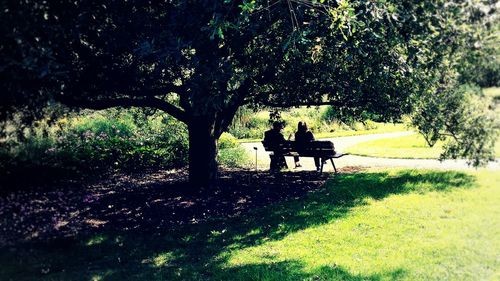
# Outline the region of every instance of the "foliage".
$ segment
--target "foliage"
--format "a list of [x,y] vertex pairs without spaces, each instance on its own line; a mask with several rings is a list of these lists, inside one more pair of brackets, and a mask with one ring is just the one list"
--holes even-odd
[[440,157],[441,159],[450,158],[454,159],[461,158],[467,159],[469,163],[475,166],[480,166],[490,160],[494,160],[495,153],[494,151],[495,143],[500,132],[500,121],[492,103],[490,98],[483,96],[481,91],[478,87],[464,86],[458,86],[451,82],[450,84],[444,83],[441,87],[435,94],[420,102],[412,119],[413,124],[424,137],[429,146],[433,146],[439,140],[448,140]]
[[[19,243],[2,249],[0,253],[0,279],[29,280],[121,280],[125,279],[142,280],[350,280],[488,280],[496,278],[500,243],[498,239],[500,203],[499,174],[491,171],[465,173],[451,171],[375,170],[335,176],[323,186],[297,194],[301,189],[298,185],[287,186],[284,191],[292,196],[287,200],[277,200],[276,188],[267,190],[260,182],[262,178],[249,177],[250,184],[243,187],[218,190],[224,194],[212,200],[224,206],[232,201],[255,200],[255,196],[260,194],[273,199],[242,213],[231,212],[223,216],[207,214],[210,218],[183,226],[176,223],[166,223],[159,230],[155,223],[151,231],[120,229],[121,224],[108,225],[124,218],[131,223],[145,223],[170,217],[168,206],[172,204],[201,203],[206,213],[208,197],[203,194],[189,201],[178,200],[178,191],[165,197],[167,188],[154,182],[133,194],[135,189],[115,188],[107,182],[97,200],[82,204],[82,199],[87,193],[75,198],[74,192],[61,192],[60,200],[29,200],[28,198],[49,198],[56,193],[28,194],[22,202],[23,195],[9,196],[0,207],[16,206],[24,211],[19,214],[28,224],[31,218],[37,218],[36,222],[53,229],[54,221],[40,222],[38,208],[28,212],[33,205],[51,206],[56,202],[65,205],[87,208],[82,217],[71,217],[69,224],[60,228],[72,226],[76,220],[95,219],[90,213],[105,221],[111,220],[104,228],[89,227],[89,231],[70,238],[51,239],[46,242]],[[186,208],[185,218],[190,221],[193,215],[192,207],[175,209],[177,213]],[[61,210],[49,214],[55,216],[73,214],[74,208],[67,211]],[[122,204],[139,208],[129,208],[120,210]],[[163,215],[158,219],[159,209]]]
[[[172,168],[186,165],[187,159],[188,142],[185,126],[170,116],[163,114],[148,115],[139,110],[108,110],[97,112],[85,112],[59,119],[50,123],[46,122],[38,122],[36,126],[30,127],[21,140],[10,134],[9,140],[1,143],[0,150],[0,183],[4,184],[15,177],[20,178],[27,174],[34,173],[45,175],[38,180],[48,180],[62,177],[100,173],[111,168],[117,170],[132,171],[145,168]],[[250,161],[246,152],[232,135],[224,132],[219,141],[219,160],[222,165],[232,167],[246,167]]]
[[218,142],[219,147],[218,147],[219,149],[234,148],[238,146],[238,144],[237,140],[234,136],[229,133],[223,133],[219,139],[219,144]]
[[484,50],[476,51],[475,53],[469,54],[468,61],[463,62],[461,66],[462,67],[460,80],[466,83],[473,83],[478,85],[482,87],[487,87],[500,86],[500,47],[498,47],[498,42],[496,42],[497,46],[493,51],[489,51],[485,55]]
[[495,16],[485,17],[483,19],[483,23],[487,28],[477,31],[477,39],[462,56],[458,64],[459,73],[460,75],[459,80],[461,84],[467,84],[469,83],[476,84],[483,88],[488,87],[500,86],[500,44],[498,44],[500,31],[500,17],[497,10]]
[[36,172],[47,178],[67,176],[76,174],[101,173],[110,168],[125,170],[133,170],[146,167],[173,167],[183,165],[187,162],[187,136],[183,125],[168,115],[156,114],[152,116],[147,116],[140,111],[125,111],[107,110],[109,111],[82,114],[57,120],[54,124],[39,122],[38,126],[32,127],[21,140],[11,137],[1,144],[0,154],[2,159],[1,164],[1,176],[4,182],[13,178],[21,178],[25,175]]
[[219,139],[219,144],[218,162],[224,166],[233,168],[234,167],[246,167],[250,165],[251,161],[250,157],[247,152],[238,142],[236,138],[229,133],[223,133]]
[[221,165],[231,168],[242,167],[248,167],[253,163],[250,156],[245,148],[238,144],[236,147],[225,148],[220,150],[218,156],[218,160]]
[[337,110],[332,106],[328,106],[322,113],[322,119],[328,122],[333,122],[335,121],[345,123],[352,126],[356,122],[361,122],[365,123],[365,121],[384,121],[378,114],[371,113],[366,111],[361,112],[356,115],[349,115],[344,112]]
[[241,139],[244,138],[263,138],[263,132],[270,128],[269,122],[269,115],[268,111],[257,111],[249,110],[245,107],[241,107],[238,111],[231,125],[228,129],[228,132],[237,138]]
[[[297,125],[299,121],[306,122],[310,130],[316,135],[324,137],[378,133],[400,131],[406,130],[401,124],[395,125],[384,123],[375,122],[371,120],[364,119],[361,121],[350,120],[350,122],[342,121],[330,115],[332,111],[331,106],[320,106],[316,107],[296,107],[280,111],[280,120],[284,125],[283,133],[286,137],[293,136],[297,129]],[[260,110],[249,110],[244,106],[238,112],[229,129],[230,133],[240,139],[262,139],[264,132],[270,129],[270,111],[264,109]]]
[[[187,124],[191,142],[190,178],[205,183],[216,175],[216,142],[221,133],[227,129],[239,107],[246,104],[283,107],[330,104],[344,117],[357,117],[365,114],[376,115],[379,121],[396,121],[403,115],[411,112],[415,101],[430,94],[440,82],[439,77],[443,63],[455,56],[460,60],[488,27],[486,23],[495,19],[495,4],[490,1],[412,1],[277,1],[271,5],[268,1],[177,1],[138,3],[134,1],[105,3],[67,0],[42,2],[27,0],[23,1],[5,1],[0,4],[0,28],[1,40],[0,81],[4,90],[0,113],[0,120],[5,120],[21,110],[23,116],[40,116],[43,107],[56,101],[77,108],[103,109],[113,107],[145,107],[159,109]],[[474,158],[488,154],[481,152],[467,157]],[[455,156],[457,152],[450,152],[444,156]],[[463,134],[476,133],[467,129]]]

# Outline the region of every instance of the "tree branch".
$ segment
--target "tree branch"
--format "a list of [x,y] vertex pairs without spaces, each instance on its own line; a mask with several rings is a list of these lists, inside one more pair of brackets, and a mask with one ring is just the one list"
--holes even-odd
[[319,102],[293,102],[279,103],[275,103],[268,101],[259,100],[258,102],[259,102],[266,106],[279,108],[283,108],[297,106],[313,106],[330,105],[334,105],[337,103],[333,101]]
[[188,117],[186,112],[171,104],[162,100],[155,98],[144,98],[140,99],[124,98],[117,98],[113,99],[87,100],[78,100],[66,99],[60,101],[68,106],[81,107],[90,109],[99,110],[106,109],[116,107],[149,107],[158,109],[163,111],[182,122],[187,123]]

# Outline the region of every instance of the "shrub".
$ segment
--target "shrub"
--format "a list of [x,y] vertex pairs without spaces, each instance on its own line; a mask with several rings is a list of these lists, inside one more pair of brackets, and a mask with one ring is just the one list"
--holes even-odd
[[227,167],[246,167],[250,165],[251,161],[250,157],[245,149],[238,143],[236,138],[232,134],[228,133],[223,133],[219,139],[218,148],[219,148],[218,159],[219,163]]
[[219,144],[219,149],[225,149],[238,147],[238,143],[237,140],[232,134],[225,132],[220,136],[218,144]]
[[364,122],[364,129],[367,130],[373,130],[378,128],[380,126],[377,123],[371,120],[368,120]]
[[247,167],[251,165],[251,158],[247,151],[240,145],[236,146],[236,147],[220,149],[219,151],[218,158],[219,163],[224,166],[233,168],[234,167]]
[[80,115],[75,117],[62,119],[50,126],[42,122],[36,127],[28,131],[22,141],[12,139],[0,145],[0,181],[5,182],[18,179],[24,175],[33,173],[45,175],[48,179],[79,174],[90,174],[109,169],[131,170],[148,167],[168,168],[187,164],[188,154],[188,139],[185,126],[169,116],[157,114],[149,116],[139,111],[129,110],[110,110],[97,112],[84,112]]

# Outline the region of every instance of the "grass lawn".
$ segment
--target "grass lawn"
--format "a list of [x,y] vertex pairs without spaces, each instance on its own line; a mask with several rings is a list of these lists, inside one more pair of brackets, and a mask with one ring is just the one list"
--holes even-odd
[[[433,147],[429,147],[422,136],[419,134],[415,134],[406,136],[393,138],[382,139],[360,143],[348,148],[346,152],[357,155],[377,157],[388,158],[428,159],[437,159],[442,151],[443,143],[439,142]],[[495,149],[497,157],[500,157],[500,140],[498,140]]]
[[324,132],[316,133],[315,136],[317,139],[322,138],[329,138],[347,136],[365,135],[370,134],[376,134],[407,131],[410,129],[404,124],[400,123],[377,123],[378,128],[367,130],[346,130],[331,132]]
[[[368,130],[340,130],[332,132],[321,132],[313,133],[316,139],[328,138],[348,136],[352,136],[374,134],[388,133],[395,132],[399,132],[408,131],[409,129],[405,124],[399,123],[377,123],[377,128]],[[258,142],[262,141],[262,139],[239,139],[238,142]]]
[[499,280],[500,273],[500,173],[483,171],[466,173],[459,172],[395,170],[372,170],[350,174],[339,174],[328,181],[322,189],[231,218],[220,218],[203,223],[187,225],[173,225],[171,231],[140,235],[133,231],[105,231],[44,243],[30,243],[0,248],[0,280]]

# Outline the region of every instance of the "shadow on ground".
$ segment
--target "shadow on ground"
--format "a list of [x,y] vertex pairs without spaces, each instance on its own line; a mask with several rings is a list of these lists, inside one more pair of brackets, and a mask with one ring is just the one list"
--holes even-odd
[[179,179],[179,173],[161,172],[130,176],[120,175],[85,186],[71,185],[54,188],[47,192],[39,191],[12,193],[0,199],[1,242],[0,253],[0,280],[29,280],[37,279],[58,280],[250,280],[365,280],[396,279],[405,274],[403,269],[372,276],[354,275],[339,267],[322,267],[312,272],[304,270],[304,265],[290,257],[288,262],[227,267],[226,261],[231,251],[281,239],[297,231],[343,218],[354,207],[365,204],[367,198],[378,200],[393,194],[439,191],[446,192],[452,189],[473,187],[474,177],[458,172],[402,171],[398,173],[346,171],[342,174],[336,175],[325,184],[327,176],[304,172],[287,173],[280,176],[244,171],[226,171],[222,173],[220,187],[200,192],[191,192],[186,183]]

